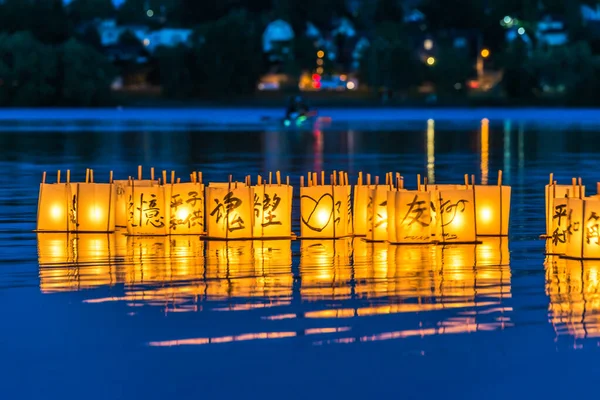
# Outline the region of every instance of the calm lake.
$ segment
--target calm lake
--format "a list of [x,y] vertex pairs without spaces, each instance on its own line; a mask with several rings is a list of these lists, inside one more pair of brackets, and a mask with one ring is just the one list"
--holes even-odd
[[[347,126],[285,131],[273,124],[268,130],[209,130],[161,125],[159,129],[114,129],[49,126],[44,129],[0,129],[0,184],[0,310],[0,399],[44,399],[379,398],[424,398],[477,399],[594,397],[600,365],[600,262],[580,262],[546,258],[544,240],[544,187],[551,171],[560,183],[569,183],[572,177],[582,177],[589,195],[595,193],[600,155],[600,127],[581,129],[566,122],[543,127],[526,121],[490,119],[488,132],[479,121],[413,121],[393,130]],[[369,244],[361,240],[205,242],[196,237],[132,238],[121,234],[69,236],[34,233],[39,185],[44,170],[54,179],[56,171],[70,169],[73,180],[83,180],[86,168],[94,168],[96,180],[106,182],[111,169],[119,180],[136,174],[138,164],[187,176],[192,171],[202,171],[206,181],[224,181],[230,173],[239,179],[278,170],[290,177],[297,199],[299,177],[309,171],[347,170],[353,183],[360,171],[383,177],[386,172],[401,172],[408,188],[415,188],[417,173],[436,183],[462,183],[464,174],[474,174],[477,182],[494,184],[501,169],[504,183],[512,186],[510,237],[484,240],[481,245],[427,246],[395,246],[383,243]],[[299,234],[298,199],[293,210],[294,231]]]

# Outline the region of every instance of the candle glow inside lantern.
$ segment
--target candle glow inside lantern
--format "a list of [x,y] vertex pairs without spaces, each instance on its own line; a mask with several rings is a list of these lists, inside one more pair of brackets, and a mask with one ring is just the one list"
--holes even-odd
[[227,186],[210,184],[206,189],[206,207],[207,219],[206,224],[208,237],[216,239],[253,239],[254,208],[254,191],[252,187],[235,182],[231,182],[231,176],[230,181]]
[[448,190],[440,190],[434,194],[433,203],[435,206],[437,230],[436,236],[436,240],[443,243],[471,243],[476,241],[476,221],[474,199],[474,190],[470,187],[466,189]]
[[432,198],[429,191],[402,191],[394,192],[395,212],[395,228],[396,236],[395,240],[389,242],[398,244],[411,243],[430,243],[432,240],[432,234],[431,230],[432,226],[431,207]]
[[112,171],[109,184],[93,183],[93,170],[88,170],[85,183],[77,183],[76,190],[76,230],[80,232],[115,232],[115,207],[116,203],[115,190],[112,180]]
[[396,196],[399,190],[403,190],[403,181],[399,173],[396,173],[395,184],[394,181],[394,177],[390,171],[386,176],[387,185],[389,185],[389,189],[387,192],[386,204],[387,210],[387,241],[391,243],[397,242],[396,217]]
[[[576,185],[575,179],[574,177],[571,185],[559,185],[554,181],[552,172],[549,179],[549,184],[545,186],[545,199],[546,221],[546,237],[551,237],[556,234],[553,224],[557,210],[557,206],[563,207],[565,203],[555,204],[555,199],[573,197],[585,197],[585,186],[581,185]],[[580,189],[581,193],[577,193]]]
[[[202,182],[202,174],[191,173],[191,182],[182,183],[175,181],[174,170],[171,175],[171,184],[166,185],[166,194],[169,201],[169,234],[174,235],[190,234],[197,235],[201,235],[205,233],[205,209],[204,186]],[[166,171],[163,171],[163,183],[167,181]]]
[[76,199],[76,188],[69,182],[69,171],[67,171],[67,183],[61,183],[60,178],[60,171],[58,171],[57,178],[57,182],[52,184],[46,183],[46,173],[44,172],[39,192],[38,204],[37,225],[36,230],[40,232],[65,232],[74,231],[76,226],[76,208],[77,204]]
[[502,186],[502,171],[499,171],[497,186],[478,185],[474,185],[475,193],[476,220],[477,236],[507,236],[509,224],[511,193],[511,187],[507,186]]
[[292,210],[293,188],[289,183],[289,176],[285,184],[281,183],[280,171],[276,172],[276,184],[272,184],[272,173],[269,174],[269,182],[263,182],[262,177],[258,176],[258,184],[253,187],[254,193],[253,211],[255,216],[253,237],[258,238],[289,238],[292,234]]
[[301,177],[300,199],[301,227],[301,236],[304,238],[338,238],[348,236],[348,220],[347,216],[348,202],[347,188],[344,186],[336,185],[334,176],[330,185],[325,185],[325,176],[323,171],[321,174],[321,185],[317,184],[317,173],[309,173],[308,186],[304,187],[304,177]]
[[369,241],[386,241],[388,238],[388,208],[387,201],[390,188],[388,185],[380,186],[378,181],[378,177],[376,177],[375,187],[370,190],[367,210],[368,220],[368,229],[366,239]]

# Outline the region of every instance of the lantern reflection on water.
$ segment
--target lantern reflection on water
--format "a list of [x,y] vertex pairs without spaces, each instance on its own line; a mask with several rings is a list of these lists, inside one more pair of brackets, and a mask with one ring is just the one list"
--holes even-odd
[[560,258],[556,256],[548,255],[545,263],[546,271],[546,292],[550,301],[548,313],[549,321],[553,326],[557,336],[568,335],[578,338],[595,338],[600,337],[600,261],[596,260],[585,261]]
[[310,301],[315,300],[337,298],[335,299],[349,298],[351,291],[350,281],[352,276],[352,269],[350,263],[352,241],[351,237],[332,240],[323,240],[305,239],[301,240],[300,264],[299,268],[302,279],[301,294],[302,298]]
[[301,177],[300,200],[301,226],[301,236],[308,239],[317,238],[338,238],[348,236],[348,220],[347,216],[348,204],[348,195],[346,185],[341,186],[337,185],[335,175],[332,175],[331,184],[325,186],[325,173],[321,172],[321,185],[318,185],[316,172],[313,174],[309,173],[308,186],[304,186],[304,177]]
[[44,293],[75,291],[103,286],[113,286],[117,280],[116,272],[112,262],[115,251],[114,235],[99,233],[81,233],[76,235],[65,233],[38,233],[37,237],[38,243],[38,258],[40,266],[39,274],[40,282],[40,290]]
[[293,193],[293,187],[289,185],[289,176],[286,183],[282,185],[280,173],[278,170],[276,176],[276,184],[272,184],[271,175],[273,174],[269,174],[269,182],[263,182],[262,177],[258,176],[258,184],[253,187],[254,193],[254,204],[253,202],[255,220],[253,237],[258,238],[287,238],[291,237],[292,231],[292,224],[291,220]]

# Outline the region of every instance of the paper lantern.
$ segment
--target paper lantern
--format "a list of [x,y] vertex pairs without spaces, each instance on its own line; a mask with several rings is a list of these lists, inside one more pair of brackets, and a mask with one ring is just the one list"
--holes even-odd
[[398,191],[396,192],[389,192],[394,194],[393,198],[395,203],[394,218],[396,239],[391,243],[397,243],[401,244],[410,243],[430,243],[432,240],[431,193],[424,191]]
[[228,187],[214,186],[210,185],[206,189],[206,222],[208,237],[216,239],[251,239],[253,235],[254,209],[254,188],[236,183],[228,183]]
[[[114,180],[113,182],[115,186],[115,227],[127,228],[128,213],[129,195],[130,194],[128,189],[132,183],[132,179],[131,177],[127,180]],[[155,186],[159,184],[158,180],[154,180],[154,168],[151,168],[151,179],[143,179],[142,174],[142,166],[138,166],[138,176],[134,183],[138,187],[146,187]]]
[[74,231],[76,227],[76,209],[77,205],[76,198],[76,189],[69,181],[69,171],[67,171],[67,183],[61,183],[60,178],[60,171],[58,171],[57,178],[57,182],[53,184],[46,183],[46,174],[44,171],[42,182],[40,186],[38,201],[37,226],[36,230],[39,232],[65,232]]
[[254,231],[253,236],[256,238],[287,238],[291,237],[292,231],[292,224],[291,220],[293,195],[293,187],[289,185],[289,178],[286,184],[281,184],[281,180],[279,171],[277,171],[277,184],[271,184],[271,179],[269,179],[269,183],[263,182],[259,175],[258,185],[253,187],[254,195]]
[[508,234],[510,211],[511,187],[507,186],[489,186],[475,185],[476,220],[477,236],[507,236]]
[[363,185],[362,178],[362,172],[359,173],[358,184],[354,186],[353,197],[353,232],[355,236],[366,236],[368,231],[368,208],[370,192],[373,188],[370,184],[370,175],[368,175],[367,186]]
[[476,241],[476,236],[474,196],[474,191],[471,185],[468,189],[448,190],[442,190],[432,193],[434,207],[436,215],[436,240],[443,243],[472,243]]
[[376,185],[369,193],[368,216],[368,230],[366,239],[370,241],[384,241],[388,239],[388,235],[387,231],[388,225],[387,202],[389,186],[380,186]]
[[127,231],[129,235],[167,235],[169,232],[169,208],[166,203],[165,198],[165,187],[160,185],[146,186],[137,187],[134,180],[128,190],[128,211]]
[[165,188],[170,205],[169,210],[169,234],[174,235],[190,234],[197,235],[205,234],[205,210],[204,187],[200,173],[200,179],[194,172],[192,182],[184,183],[174,183],[173,181]]
[[556,198],[552,200],[552,206],[554,213],[550,220],[552,224],[551,227],[551,243],[552,245],[550,251],[554,254],[565,254],[567,249],[567,241],[569,229],[568,212],[568,198]]
[[585,186],[580,184],[578,186],[575,178],[572,179],[572,185],[557,185],[553,178],[553,174],[550,174],[550,180],[549,184],[545,186],[545,198],[546,220],[546,236],[551,237],[556,234],[555,230],[553,226],[553,221],[557,211],[556,206],[554,203],[557,198],[579,197],[581,198],[585,197]]
[[[588,198],[584,199],[572,198],[566,199],[566,216],[562,216],[567,220],[567,229],[563,234],[566,241],[566,248],[564,253],[566,257],[581,259],[600,259],[600,200],[596,198]],[[552,237],[554,241],[560,242],[558,237]],[[558,250],[565,247],[560,245]]]
[[76,186],[77,211],[76,212],[76,230],[82,232],[115,232],[115,213],[116,197],[115,188],[112,183],[105,184],[99,183],[78,183]]
[[309,186],[305,187],[303,185],[304,181],[301,177],[300,200],[301,226],[301,236],[304,238],[338,238],[348,236],[347,219],[348,199],[347,188],[344,186],[339,186],[334,184],[324,185],[324,173],[322,173],[321,185],[317,185],[316,173],[311,177],[309,177]]

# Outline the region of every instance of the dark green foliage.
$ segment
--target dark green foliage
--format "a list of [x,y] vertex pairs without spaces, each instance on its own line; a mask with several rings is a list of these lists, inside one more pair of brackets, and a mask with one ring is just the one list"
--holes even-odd
[[0,34],[0,105],[21,106],[47,106],[52,104],[56,97],[56,89],[57,59],[56,54],[50,46],[40,43],[30,32],[19,32],[12,35]]
[[189,68],[192,51],[186,46],[181,45],[171,48],[162,46],[156,49],[155,57],[157,58],[158,62],[159,76],[160,82],[164,96],[172,98],[186,98],[192,96],[192,74]]

